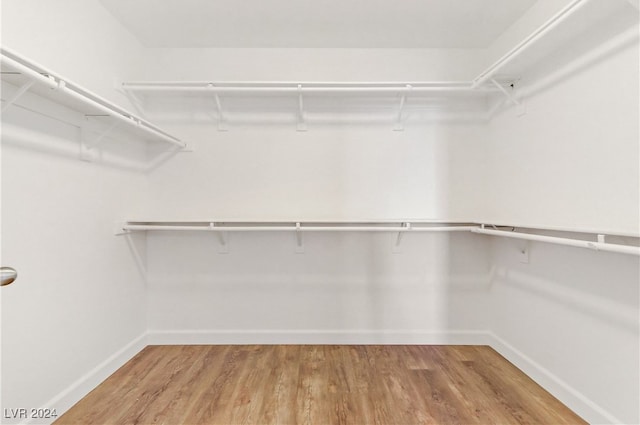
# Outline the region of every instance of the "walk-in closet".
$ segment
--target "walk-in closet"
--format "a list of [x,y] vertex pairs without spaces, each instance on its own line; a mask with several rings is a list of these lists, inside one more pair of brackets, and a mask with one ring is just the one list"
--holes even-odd
[[481,424],[640,423],[640,77],[638,0],[2,0],[0,7],[1,81],[0,422],[8,424]]

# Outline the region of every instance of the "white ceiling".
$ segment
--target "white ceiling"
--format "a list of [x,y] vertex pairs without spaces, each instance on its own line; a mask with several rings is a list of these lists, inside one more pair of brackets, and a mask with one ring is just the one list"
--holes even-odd
[[100,0],[103,5],[133,34],[147,47],[288,47],[377,48],[485,48],[537,0],[294,0]]

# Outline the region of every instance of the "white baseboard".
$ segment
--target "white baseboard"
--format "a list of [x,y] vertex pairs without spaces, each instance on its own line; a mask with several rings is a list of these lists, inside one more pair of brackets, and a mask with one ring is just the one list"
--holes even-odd
[[265,330],[199,330],[155,331],[148,332],[148,345],[180,345],[221,344],[368,344],[420,344],[441,345],[445,344],[462,345],[487,345],[490,340],[488,332],[473,330],[439,331],[409,330]]
[[520,369],[542,387],[588,422],[592,424],[620,424],[624,422],[616,418],[616,417],[541,365],[493,333],[487,332],[488,345]]
[[[112,374],[147,346],[147,334],[144,333],[113,354],[101,363],[77,380],[64,390],[55,396],[42,406],[45,408],[55,408],[58,416],[60,416]],[[35,419],[26,422],[26,424],[45,423],[49,423],[50,419],[42,421]]]

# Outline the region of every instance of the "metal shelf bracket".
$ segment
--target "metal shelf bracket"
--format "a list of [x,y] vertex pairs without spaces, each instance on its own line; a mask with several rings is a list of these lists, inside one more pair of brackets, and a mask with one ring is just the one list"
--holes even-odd
[[492,78],[490,80],[494,86],[498,88],[500,91],[511,104],[516,107],[516,112],[517,116],[521,116],[525,114],[526,110],[522,101],[517,99],[514,94],[515,90],[515,86],[513,83],[511,84],[512,92],[508,91],[504,86]]
[[295,253],[304,253],[304,247],[302,237],[301,224],[300,222],[296,222],[295,233],[296,238],[296,242]]
[[[216,106],[218,118],[218,131],[223,132],[228,131],[227,121],[225,117],[221,101],[219,96],[217,92],[214,93],[214,98]],[[211,83],[207,86],[212,89],[214,87]]]
[[85,115],[85,120],[82,125],[81,129],[80,146],[80,155],[81,159],[90,162],[96,160],[99,155],[98,149],[104,142],[109,134],[118,126],[119,122],[117,121],[112,122],[107,128],[98,134],[99,135],[91,140],[88,135],[89,135],[90,131],[88,127],[88,122],[92,115]]
[[2,105],[1,111],[3,112],[12,105],[25,93],[29,90],[29,89],[35,82],[34,80],[30,80],[25,83],[17,90],[15,94]]
[[412,227],[411,228],[411,223],[407,222],[406,223],[402,223],[402,230],[398,231],[396,236],[394,245],[392,251],[394,253],[399,253],[402,240],[404,233],[408,231],[411,231]]
[[403,116],[403,112],[405,105],[408,92],[412,89],[412,85],[406,85],[406,91],[404,91],[401,97],[395,124],[392,131],[404,131]]
[[[218,253],[223,254],[228,254],[229,252],[229,248],[228,233],[225,231],[217,231],[219,241],[220,245],[219,246]],[[215,226],[215,222],[210,222],[209,224],[209,228],[213,231]]]
[[302,132],[307,131],[307,126],[305,121],[304,112],[304,107],[302,89],[302,85],[298,84],[298,116],[297,131]]
[[144,102],[141,98],[129,90],[123,90],[123,91],[130,102],[131,104],[139,115],[140,115],[144,118],[146,118]]

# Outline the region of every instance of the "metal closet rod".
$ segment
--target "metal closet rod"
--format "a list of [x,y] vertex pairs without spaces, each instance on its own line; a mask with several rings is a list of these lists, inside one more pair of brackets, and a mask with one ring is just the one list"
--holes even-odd
[[591,0],[573,0],[529,35],[517,45],[485,70],[477,77],[473,80],[472,85],[473,88],[479,87],[499,72],[503,68],[524,52],[551,31],[573,15],[577,11]]
[[[307,86],[302,83],[276,83],[268,85],[258,82],[254,83],[246,82],[236,84],[230,83],[209,83],[205,82],[201,83],[159,82],[143,83],[132,82],[122,84],[125,90],[144,92],[177,92],[222,93],[264,93],[301,94],[364,93],[420,93],[443,92],[477,92],[478,90],[472,88],[471,82],[439,83],[422,83],[414,85],[409,83],[399,83],[395,86],[369,83],[351,83],[351,85],[337,83],[333,85],[321,83],[311,83]],[[483,91],[494,91],[498,89],[491,88],[483,88]]]
[[38,65],[32,63],[26,59],[4,48],[1,49],[0,61],[4,64],[27,77],[31,80],[55,90],[62,92],[67,96],[98,110],[132,127],[138,128],[166,142],[173,144],[182,148],[186,147],[185,143],[174,137],[165,133],[147,121],[135,116],[103,99],[78,87],[74,84],[55,75],[46,71]]
[[481,227],[475,227],[470,230],[472,233],[511,238],[555,244],[589,249],[599,251],[605,251],[633,255],[640,256],[640,247],[608,243],[604,242],[605,235],[598,234],[599,241],[595,242],[575,239],[532,234],[526,233],[486,229],[483,224]]
[[331,231],[357,231],[380,232],[421,232],[468,231],[477,227],[468,225],[452,226],[413,227],[410,225],[396,226],[306,226],[299,223],[293,226],[250,225],[244,226],[233,225],[229,226],[222,225],[198,225],[194,226],[184,225],[167,225],[127,224],[123,226],[123,230],[136,231],[152,230],[203,231],[225,232],[226,231],[308,231],[314,232]]
[[[497,226],[489,225],[495,229],[488,229],[485,224],[472,224],[428,226],[413,226],[411,222],[396,223],[400,225],[387,225],[390,223],[383,223],[379,226],[356,226],[350,225],[342,226],[328,225],[324,226],[312,225],[306,226],[299,222],[294,225],[257,225],[253,223],[246,225],[219,225],[212,221],[207,224],[193,225],[133,224],[125,223],[122,227],[122,231],[146,231],[150,230],[171,231],[193,231],[222,232],[231,231],[235,232],[264,231],[324,232],[337,232],[342,231],[359,232],[447,232],[469,232],[491,236],[504,237],[555,244],[609,252],[640,256],[640,247],[609,243],[605,242],[606,235],[597,234],[597,241],[591,241],[561,237],[548,236],[505,230],[498,230]],[[551,231],[548,229],[534,229],[541,231]],[[563,230],[568,231],[575,232],[575,230]],[[558,229],[552,231],[563,231]],[[352,225],[352,222],[345,222]]]

